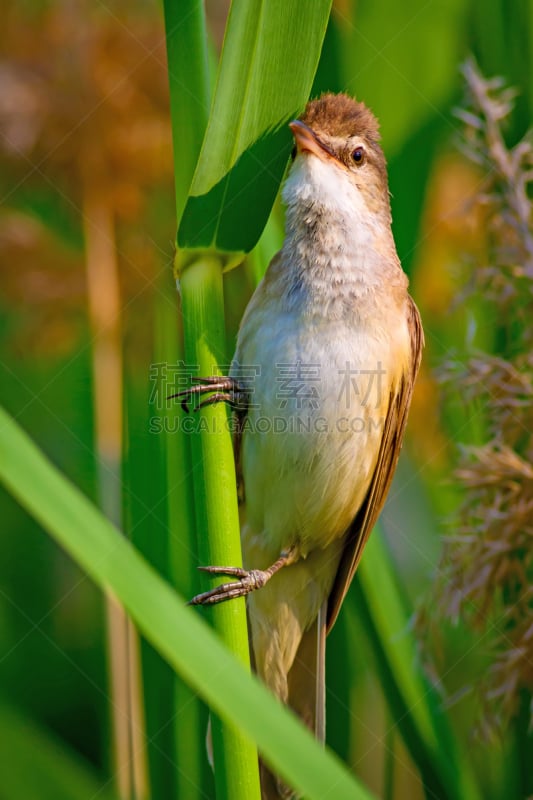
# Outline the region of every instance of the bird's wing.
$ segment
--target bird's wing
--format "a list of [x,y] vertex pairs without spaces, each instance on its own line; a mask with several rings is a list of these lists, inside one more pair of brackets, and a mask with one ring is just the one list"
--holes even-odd
[[411,356],[409,366],[390,396],[378,458],[369,488],[362,504],[346,535],[346,541],[328,603],[327,631],[333,626],[358,565],[365,545],[385,502],[395,470],[400,452],[415,380],[419,368],[424,339],[419,312],[413,300],[408,296],[408,323],[411,345]]
[[[303,635],[293,664],[288,675],[288,686],[289,692],[288,703],[291,708],[314,734],[316,739],[323,744],[325,743],[325,650],[326,628],[327,600],[322,605],[317,618]],[[277,800],[296,797],[293,792],[269,770],[265,763],[260,760],[261,778],[261,800]]]
[[292,666],[288,675],[289,704],[320,742],[325,743],[325,650],[327,607],[328,602],[324,601],[316,619],[302,637]]
[[239,506],[244,505],[245,499],[243,474],[242,474],[241,451],[243,428],[247,414],[247,408],[240,407],[238,410],[234,410],[233,427],[233,445],[236,475],[238,500]]

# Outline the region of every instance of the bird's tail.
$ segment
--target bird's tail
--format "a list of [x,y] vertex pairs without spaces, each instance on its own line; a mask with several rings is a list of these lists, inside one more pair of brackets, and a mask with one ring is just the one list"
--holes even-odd
[[[322,606],[316,620],[303,635],[292,666],[288,675],[289,705],[321,743],[325,742],[325,651],[327,600]],[[299,796],[279,778],[272,773],[265,764],[261,762],[261,782],[262,800],[294,800]]]

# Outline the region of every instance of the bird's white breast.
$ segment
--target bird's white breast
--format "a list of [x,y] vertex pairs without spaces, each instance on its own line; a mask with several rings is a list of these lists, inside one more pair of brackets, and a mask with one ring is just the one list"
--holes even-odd
[[302,328],[302,321],[294,314],[280,313],[269,321],[269,330],[258,331],[240,355],[246,364],[255,366],[258,373],[253,381],[250,408],[243,436],[242,449],[247,524],[272,544],[272,555],[296,542],[304,555],[316,546],[324,547],[344,533],[363,500],[375,466],[389,394],[391,371],[395,369],[389,340],[378,333],[356,327],[348,328],[344,322],[311,321]]
[[[256,377],[246,381],[251,403],[242,439],[242,462],[246,508],[247,536],[254,535],[269,543],[271,559],[293,544],[298,544],[304,556],[315,547],[322,548],[343,535],[355,515],[367,491],[377,459],[391,389],[406,365],[396,354],[408,352],[405,308],[394,299],[393,281],[407,282],[397,263],[389,225],[370,214],[356,184],[340,170],[313,157],[298,157],[283,191],[287,210],[286,237],[282,251],[272,262],[245,315],[238,342],[236,360]],[[386,261],[380,241],[392,247],[392,265]]]

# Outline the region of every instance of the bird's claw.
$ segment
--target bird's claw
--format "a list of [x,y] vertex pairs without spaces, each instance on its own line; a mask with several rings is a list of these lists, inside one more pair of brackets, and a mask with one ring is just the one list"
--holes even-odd
[[213,575],[225,575],[239,578],[237,581],[228,582],[215,587],[214,589],[204,592],[195,596],[189,601],[188,605],[211,605],[240,597],[244,597],[251,592],[264,586],[270,577],[268,571],[253,569],[255,570],[246,570],[242,568],[234,567],[225,567],[209,566],[207,567],[199,567],[199,569]]
[[209,393],[210,396],[200,401],[194,409],[196,411],[206,406],[220,402],[227,402],[234,407],[238,408],[240,405],[245,392],[236,380],[230,377],[218,376],[210,376],[206,377],[192,377],[192,381],[196,384],[169,396],[167,399],[180,398],[183,410],[189,414],[189,403],[195,398],[200,398],[204,394]]

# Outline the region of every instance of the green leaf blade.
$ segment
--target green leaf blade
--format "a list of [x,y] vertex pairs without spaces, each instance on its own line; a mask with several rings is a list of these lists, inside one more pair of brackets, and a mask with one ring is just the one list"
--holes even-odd
[[[178,234],[178,246],[183,249],[211,247],[223,252],[249,252],[259,240],[266,221],[264,214],[254,214],[256,207],[270,210],[275,199],[291,145],[290,130],[285,126],[259,140],[243,153],[232,169],[213,187],[204,195],[190,197],[185,208]],[[258,196],[258,184],[261,188]]]
[[233,4],[228,22],[211,114],[178,236],[179,246],[183,248],[209,248],[233,252],[248,252],[256,243],[267,219],[288,158],[291,138],[285,124],[299,113],[307,101],[318,62],[332,0],[318,0],[311,4],[302,0],[250,0]]
[[59,473],[4,410],[0,408],[0,479],[19,501],[94,580],[99,586],[114,593],[130,614],[143,634],[184,679],[206,700],[220,717],[236,726],[257,743],[267,761],[282,777],[310,800],[372,800],[372,795],[354,779],[335,757],[316,742],[309,731],[261,685],[221,643],[218,637],[155,572],[125,538],[86,497]]
[[197,161],[209,114],[210,95],[205,14],[202,0],[164,0],[164,9],[171,111],[177,219],[181,217]]

